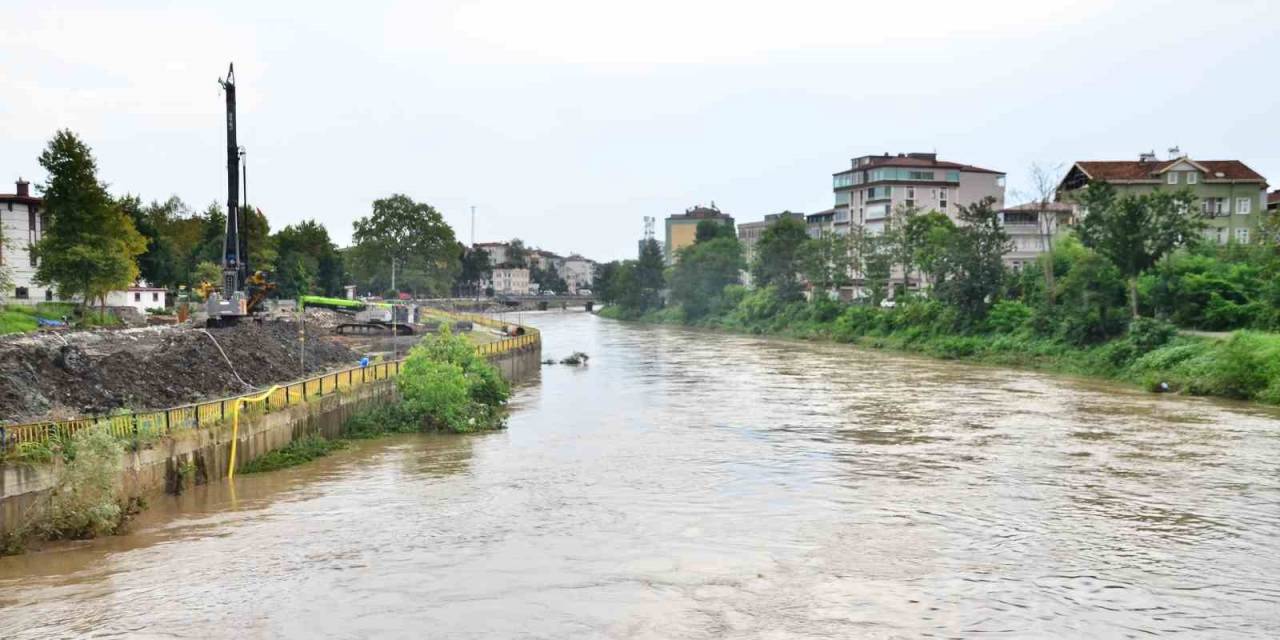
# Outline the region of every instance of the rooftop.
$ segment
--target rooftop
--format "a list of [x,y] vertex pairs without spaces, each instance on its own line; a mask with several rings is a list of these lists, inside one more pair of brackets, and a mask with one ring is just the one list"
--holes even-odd
[[885,167],[926,168],[947,169],[963,171],[1003,175],[1003,172],[988,169],[966,164],[937,160],[936,153],[900,153],[895,156],[886,153],[881,156],[864,156],[853,159],[853,167],[832,175],[842,175],[851,173],[855,171]]
[[712,204],[708,206],[696,206],[689,208],[682,214],[673,214],[667,218],[670,220],[691,219],[731,219],[731,216],[722,212]]
[[1186,162],[1203,170],[1205,181],[1225,180],[1266,182],[1262,176],[1239,160],[1195,160],[1185,156],[1162,161],[1150,158],[1128,161],[1078,161],[1074,165],[1090,179],[1113,182],[1160,181],[1160,173],[1181,162]]

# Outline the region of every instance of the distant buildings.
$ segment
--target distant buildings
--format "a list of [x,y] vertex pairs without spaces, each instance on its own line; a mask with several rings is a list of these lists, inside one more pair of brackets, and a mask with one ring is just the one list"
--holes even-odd
[[7,303],[32,304],[55,299],[53,290],[36,284],[33,279],[39,262],[29,248],[42,238],[45,220],[42,214],[43,200],[30,194],[30,184],[20,178],[16,183],[15,194],[0,194],[0,223],[5,244],[0,245],[0,265],[7,268],[13,281],[12,288],[0,292],[0,299]]
[[663,245],[664,258],[667,264],[672,264],[679,250],[694,243],[696,238],[696,230],[698,223],[707,220],[716,221],[734,228],[734,221],[733,217],[720,211],[713,202],[708,206],[696,206],[688,209],[682,214],[674,214],[667,217],[665,223],[665,241]]
[[972,204],[992,196],[996,210],[1004,206],[1005,173],[964,164],[938,160],[936,153],[900,153],[895,156],[886,153],[880,156],[871,155],[852,158],[852,168],[833,174],[834,210],[832,228],[835,233],[848,234],[851,224],[856,223],[867,233],[876,234],[883,232],[887,218],[900,207],[917,208],[924,211],[935,210],[956,219],[959,206]]
[[592,289],[595,267],[595,262],[578,255],[573,254],[563,260],[559,275],[567,284],[569,292],[576,294],[580,289]]
[[1207,239],[1222,244],[1232,241],[1246,243],[1255,237],[1262,222],[1267,205],[1267,183],[1263,177],[1239,160],[1196,160],[1174,148],[1168,160],[1159,160],[1154,153],[1143,153],[1134,161],[1081,161],[1074,163],[1059,185],[1058,200],[1069,201],[1073,193],[1096,181],[1107,181],[1121,194],[1139,194],[1162,190],[1190,189],[1198,200],[1207,225],[1204,232]]
[[487,243],[476,243],[472,248],[485,251],[489,256],[489,261],[491,265],[502,265],[508,263],[509,249],[509,243],[503,242],[491,242]]
[[1278,189],[1268,194],[1267,205],[1267,209],[1270,214],[1280,213],[1280,189]]

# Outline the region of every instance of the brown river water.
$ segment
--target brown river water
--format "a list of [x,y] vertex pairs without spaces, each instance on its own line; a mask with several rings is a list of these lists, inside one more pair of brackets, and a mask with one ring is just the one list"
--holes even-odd
[[507,430],[472,436],[408,436],[368,442],[309,465],[155,499],[130,534],[0,559],[0,638],[101,637],[264,638],[669,638],[1118,637],[1280,637],[1280,412],[1246,405],[1166,396],[1047,374],[958,364],[832,345],[619,324],[578,312],[525,315],[543,330],[546,356],[587,351],[589,367],[552,366],[517,392]]

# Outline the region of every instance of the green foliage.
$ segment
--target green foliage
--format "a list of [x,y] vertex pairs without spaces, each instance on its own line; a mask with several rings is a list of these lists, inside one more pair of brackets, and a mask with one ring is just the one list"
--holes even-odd
[[490,254],[483,249],[469,249],[460,245],[461,258],[460,263],[460,269],[455,286],[455,295],[472,295],[476,292],[482,281],[489,279],[493,268]]
[[853,237],[846,234],[829,233],[817,238],[808,240],[801,251],[800,268],[806,280],[811,286],[814,296],[825,298],[851,282],[850,275],[855,259],[855,250]]
[[464,432],[497,426],[501,420],[501,408],[510,395],[510,387],[495,368],[475,352],[474,346],[465,338],[454,336],[445,328],[438,334],[424,339],[411,350],[397,382],[403,401],[404,410],[420,425],[457,432]]
[[286,226],[271,237],[276,255],[275,279],[278,295],[287,298],[295,298],[300,295],[313,294],[336,296],[343,292],[345,267],[342,255],[330,238],[326,228],[312,219],[297,224]]
[[1146,194],[1117,196],[1115,188],[1105,182],[1092,182],[1080,196],[1080,202],[1088,212],[1077,230],[1082,243],[1110,260],[1129,284],[1131,315],[1139,314],[1137,284],[1138,277],[1175,249],[1199,238],[1205,222],[1193,205],[1195,199],[1189,189],[1173,192],[1161,190]]
[[695,231],[695,243],[702,243],[719,238],[736,240],[736,237],[733,226],[717,220],[702,220],[698,222]]
[[459,269],[459,247],[453,232],[438,211],[428,204],[416,202],[401,193],[374,201],[371,215],[354,222],[353,245],[350,251],[350,267],[366,291],[383,291],[390,288],[392,261],[395,261],[397,289],[424,296],[446,295]]
[[124,450],[123,445],[105,429],[96,427],[83,430],[66,442],[61,452],[65,462],[59,467],[56,481],[43,517],[34,525],[39,534],[46,539],[83,539],[114,533],[122,523],[125,513],[118,484]]
[[333,440],[312,434],[292,441],[284,447],[276,449],[256,458],[240,468],[240,472],[245,474],[271,471],[299,465],[328,455],[334,451],[344,448],[347,444],[340,440]]
[[[726,287],[739,283],[739,274],[745,266],[738,240],[730,235],[709,234],[706,238],[680,250],[678,259],[670,274],[670,300],[680,305],[691,319],[701,318],[720,307],[722,294]],[[704,220],[699,225],[710,222],[715,228],[729,228],[717,222]]]
[[986,319],[987,330],[998,333],[1012,333],[1021,329],[1028,324],[1033,314],[1033,310],[1025,304],[1019,301],[1003,300],[992,306]]
[[801,298],[801,287],[799,277],[803,269],[803,251],[809,240],[805,224],[791,217],[781,217],[766,227],[757,241],[754,249],[755,255],[751,270],[753,282],[759,287],[773,287],[780,299],[788,302]]
[[25,333],[37,330],[38,324],[36,317],[33,315],[22,311],[17,307],[7,307],[0,310],[0,335],[15,333]]
[[957,309],[961,320],[968,327],[975,327],[983,320],[990,305],[996,301],[1004,281],[1003,257],[1010,247],[1009,238],[999,220],[998,214],[992,207],[995,199],[988,197],[978,203],[959,207],[959,217],[963,224],[949,233],[949,243],[934,264],[934,296]]
[[104,185],[97,180],[96,162],[89,147],[69,130],[59,130],[40,156],[40,164],[49,174],[43,193],[47,221],[43,237],[31,248],[40,261],[35,276],[36,282],[55,285],[62,297],[81,296],[86,303],[102,299],[110,291],[126,288],[138,278],[139,270],[135,259],[147,249],[147,241],[135,228],[132,220],[108,194]]

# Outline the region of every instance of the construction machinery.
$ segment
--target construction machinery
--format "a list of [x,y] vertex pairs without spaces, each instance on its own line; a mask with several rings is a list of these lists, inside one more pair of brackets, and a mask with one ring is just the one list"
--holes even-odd
[[236,322],[243,318],[252,316],[274,287],[267,272],[249,270],[247,244],[242,229],[239,195],[240,191],[239,172],[240,149],[237,143],[236,120],[236,89],[233,65],[229,65],[227,78],[218,80],[224,91],[226,103],[227,159],[227,176],[228,194],[226,223],[221,261],[222,279],[219,287],[206,282],[199,285],[205,295],[208,326],[225,326]]
[[349,316],[351,321],[338,324],[334,330],[340,335],[381,335],[385,334],[404,335],[412,335],[416,332],[411,317],[411,307],[384,303],[369,303],[353,300],[307,295],[299,297],[299,308],[304,311],[306,306],[330,309]]

